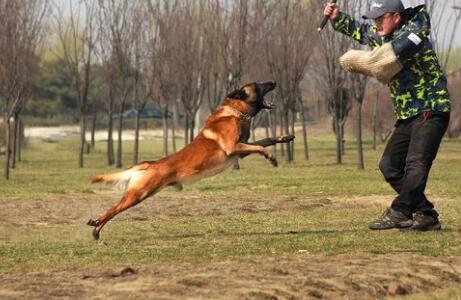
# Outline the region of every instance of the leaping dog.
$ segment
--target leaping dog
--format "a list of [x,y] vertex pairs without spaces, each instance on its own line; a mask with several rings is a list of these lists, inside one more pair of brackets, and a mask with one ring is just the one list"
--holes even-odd
[[95,239],[99,239],[101,230],[108,221],[121,212],[140,203],[145,199],[157,193],[162,189],[169,186],[182,187],[183,183],[196,181],[219,173],[236,163],[238,159],[254,153],[260,154],[270,161],[273,166],[277,166],[277,160],[265,147],[279,143],[286,143],[293,140],[295,136],[285,136],[277,138],[268,138],[252,144],[240,142],[244,128],[243,123],[254,116],[262,109],[271,109],[273,105],[265,101],[264,96],[275,88],[276,84],[272,81],[263,83],[250,83],[230,93],[219,108],[208,117],[202,130],[192,142],[179,151],[156,161],[147,161],[141,162],[122,172],[110,174],[97,175],[92,178],[92,183],[102,182],[110,184],[126,183],[126,189],[120,202],[108,210],[95,220],[90,219],[87,224],[94,227],[92,234]]

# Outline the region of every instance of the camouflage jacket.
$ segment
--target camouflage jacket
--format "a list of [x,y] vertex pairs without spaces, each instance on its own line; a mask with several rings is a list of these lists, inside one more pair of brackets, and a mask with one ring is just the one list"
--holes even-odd
[[374,48],[391,41],[405,31],[416,34],[424,41],[419,49],[412,57],[401,60],[403,68],[389,83],[394,112],[397,118],[401,120],[409,118],[417,115],[424,111],[446,112],[450,112],[450,100],[447,88],[447,80],[440,66],[432,44],[429,39],[430,33],[430,19],[425,6],[421,6],[406,9],[402,14],[404,19],[403,25],[389,37],[379,37],[376,26],[367,24],[362,24],[353,19],[350,15],[343,13],[333,22],[333,28],[338,31],[353,38],[361,44],[370,46]]

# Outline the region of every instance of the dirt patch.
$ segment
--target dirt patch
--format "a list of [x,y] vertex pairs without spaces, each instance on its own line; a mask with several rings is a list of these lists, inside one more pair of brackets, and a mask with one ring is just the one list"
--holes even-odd
[[151,266],[133,266],[121,269],[97,269],[44,273],[27,273],[11,272],[0,274],[0,299],[22,299],[26,298],[45,299],[59,298],[86,299],[90,298],[165,299],[319,299],[376,299],[395,294],[413,294],[451,287],[460,283],[461,258],[435,258],[405,253],[381,255],[374,255],[357,253],[332,256],[316,256],[305,253],[298,253],[266,258],[247,258],[214,263],[166,264]]
[[[450,287],[461,284],[461,258],[437,258],[410,253],[374,254],[358,253],[334,255],[313,255],[301,249],[297,252],[268,257],[232,258],[227,260],[198,263],[171,262],[154,265],[133,265],[122,268],[79,269],[60,271],[34,272],[6,271],[0,274],[0,299],[101,299],[105,298],[120,299],[298,299],[375,299],[393,295],[421,293]],[[225,215],[328,207],[352,209],[379,205],[385,207],[390,197],[377,196],[341,198],[274,197],[274,199],[208,198],[179,195],[178,197],[162,196],[148,200],[118,217],[133,220],[151,220],[155,218],[174,218],[192,216]],[[116,202],[118,198],[117,194],[106,192],[76,197],[68,196],[43,200],[39,199],[0,199],[0,224],[33,225],[37,226],[68,223],[84,224],[88,218],[96,216]]]
[[[389,203],[391,197],[378,196],[356,197],[346,199],[331,197],[318,198],[298,197],[279,197],[260,199],[236,197],[211,197],[187,196],[178,194],[178,197],[159,196],[145,200],[143,203],[117,216],[119,220],[125,219],[138,220],[165,219],[196,216],[212,216],[245,213],[253,213],[292,210],[301,210],[322,207],[343,208],[357,209],[377,205],[384,206]],[[0,211],[0,224],[25,225],[37,225],[85,223],[90,218],[96,217],[118,202],[121,195],[107,192],[101,192],[95,195],[76,196],[64,196],[57,198],[50,198],[45,201],[41,199],[0,199],[1,210]]]

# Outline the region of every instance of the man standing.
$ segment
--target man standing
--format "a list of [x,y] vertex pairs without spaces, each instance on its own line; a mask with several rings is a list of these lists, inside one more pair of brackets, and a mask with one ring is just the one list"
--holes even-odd
[[362,44],[366,44],[374,48],[389,48],[397,58],[401,67],[399,72],[391,78],[388,84],[390,89],[393,107],[397,120],[394,131],[385,149],[379,165],[385,179],[398,194],[390,206],[382,216],[369,224],[369,229],[378,230],[396,228],[408,228],[420,231],[437,230],[441,229],[438,214],[424,193],[430,169],[435,158],[441,141],[449,122],[450,103],[446,78],[441,69],[430,39],[430,20],[425,5],[406,9],[400,0],[374,0],[369,11],[363,18],[374,20],[373,25],[359,23],[349,15],[340,11],[336,4],[330,3],[325,7],[324,13],[330,20],[335,30],[351,37]]

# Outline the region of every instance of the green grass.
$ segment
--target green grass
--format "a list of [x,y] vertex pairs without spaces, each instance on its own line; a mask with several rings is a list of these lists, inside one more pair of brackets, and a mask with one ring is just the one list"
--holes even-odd
[[[315,137],[310,139],[310,161],[302,159],[301,139],[297,141],[296,161],[288,165],[279,155],[280,168],[272,168],[268,162],[256,155],[241,161],[242,171],[229,171],[186,187],[181,193],[170,190],[162,191],[159,196],[180,199],[190,197],[226,199],[244,199],[249,203],[275,198],[283,202],[292,199],[339,199],[339,204],[267,211],[261,210],[251,213],[243,211],[202,216],[183,216],[164,218],[150,218],[144,221],[116,217],[102,233],[102,242],[93,242],[89,228],[81,223],[30,225],[17,225],[0,222],[0,270],[59,270],[100,266],[168,262],[221,260],[249,256],[275,256],[285,253],[297,253],[300,249],[316,254],[332,255],[349,252],[385,253],[396,252],[412,252],[433,256],[461,256],[461,199],[460,195],[461,161],[461,140],[445,140],[433,168],[427,190],[428,196],[437,198],[445,230],[427,234],[403,233],[398,231],[370,232],[365,225],[383,209],[383,205],[341,205],[341,201],[360,196],[387,196],[391,202],[394,193],[382,178],[377,167],[383,144],[374,152],[368,142],[365,146],[366,171],[357,171],[355,145],[351,142],[347,146],[343,165],[336,165],[333,137]],[[93,197],[97,202],[97,193],[108,188],[90,185],[89,180],[93,174],[114,170],[106,165],[104,143],[99,143],[94,151],[85,157],[85,168],[77,169],[77,139],[69,138],[57,143],[47,143],[33,139],[23,153],[23,160],[12,173],[10,182],[0,178],[1,203],[17,202],[19,211],[21,202],[54,199],[62,197]],[[153,141],[142,141],[141,146],[141,159],[151,160],[161,157],[161,144]],[[124,162],[127,167],[132,156],[130,143],[124,143]],[[24,215],[47,213],[38,209],[19,213]],[[106,197],[118,198],[115,194]],[[184,200],[184,205],[193,205]]]

